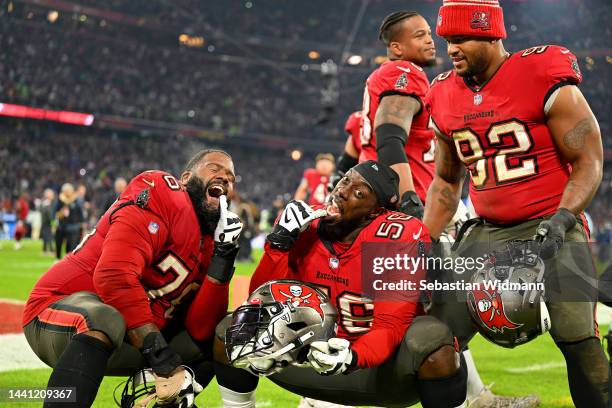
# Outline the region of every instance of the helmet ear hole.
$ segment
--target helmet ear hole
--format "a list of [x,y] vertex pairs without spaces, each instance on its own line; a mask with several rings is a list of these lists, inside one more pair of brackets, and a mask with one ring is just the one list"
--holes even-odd
[[301,321],[297,321],[299,322],[293,322],[286,325],[286,327],[296,332],[297,332],[302,329],[307,327],[308,326],[305,322]]

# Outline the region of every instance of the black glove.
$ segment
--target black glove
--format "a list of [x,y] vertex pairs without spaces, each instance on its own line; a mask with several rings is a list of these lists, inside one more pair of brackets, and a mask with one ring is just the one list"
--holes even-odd
[[328,214],[324,209],[314,211],[304,202],[300,200],[291,200],[286,206],[270,234],[266,238],[272,248],[287,251],[291,248],[297,239],[300,233],[306,229],[312,221]]
[[160,332],[150,332],[144,339],[142,348],[140,350],[147,364],[146,365],[152,369],[154,373],[160,376],[167,377],[182,363],[180,356],[176,352],[171,349]]
[[541,259],[550,259],[556,255],[563,245],[566,232],[573,228],[576,224],[576,220],[575,215],[565,208],[559,208],[555,214],[548,220],[542,221],[539,225],[536,231],[536,237],[541,240],[540,253]]
[[399,204],[398,211],[399,211],[407,215],[409,215],[422,220],[424,213],[424,207],[422,201],[414,191],[406,191],[402,196],[402,198]]

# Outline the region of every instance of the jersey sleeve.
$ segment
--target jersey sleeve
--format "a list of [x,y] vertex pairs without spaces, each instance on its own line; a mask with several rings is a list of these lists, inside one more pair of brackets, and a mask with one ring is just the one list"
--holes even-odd
[[381,364],[385,361],[394,353],[401,342],[407,330],[417,313],[418,302],[374,302],[374,312],[373,325],[369,331],[352,344],[352,349],[356,352],[358,357],[357,366],[360,368],[365,368],[377,366]]
[[110,227],[103,244],[103,249],[93,275],[93,281],[96,292],[104,302],[117,309],[124,317],[127,329],[132,329],[147,323],[154,323],[154,319],[146,292],[140,281],[144,269],[153,262],[163,247],[168,235],[168,229],[164,222],[156,215],[148,211],[143,210],[135,205],[129,205],[115,212]]
[[403,95],[412,96],[419,100],[422,111],[424,104],[424,98],[428,91],[429,87],[429,83],[425,74],[422,68],[410,62],[404,61],[393,61],[382,65],[376,78],[380,83],[380,99],[389,95]]
[[202,341],[211,338],[214,334],[216,325],[222,320],[228,309],[229,291],[229,282],[224,284],[212,282],[209,278],[205,278],[203,283],[190,306],[185,321],[185,326],[189,334],[198,341]]
[[287,278],[290,274],[289,265],[289,252],[278,250],[270,247],[269,243],[266,242],[263,255],[253,275],[252,275],[249,287],[249,293],[251,293],[258,287],[271,280]]
[[347,120],[345,124],[345,131],[348,136],[350,136],[352,143],[354,147],[358,152],[361,150],[360,133],[361,111],[357,111],[352,113]]

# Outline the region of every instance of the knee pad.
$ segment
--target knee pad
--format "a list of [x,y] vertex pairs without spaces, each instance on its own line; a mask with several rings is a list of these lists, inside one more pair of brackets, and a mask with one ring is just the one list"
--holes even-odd
[[404,344],[407,350],[411,365],[414,372],[418,371],[423,362],[429,355],[443,346],[448,345],[454,346],[454,340],[451,332],[448,326],[433,316],[420,316],[414,319],[404,338]]

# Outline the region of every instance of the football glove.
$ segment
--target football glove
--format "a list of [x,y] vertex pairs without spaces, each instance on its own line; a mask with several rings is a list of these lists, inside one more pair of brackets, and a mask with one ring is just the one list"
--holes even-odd
[[401,200],[399,204],[398,211],[422,220],[424,213],[424,207],[422,202],[418,195],[413,191],[406,191],[402,196]]
[[156,375],[168,377],[174,370],[181,365],[181,357],[173,350],[169,346],[160,332],[152,332],[147,334],[143,341],[143,345],[140,350],[147,364],[153,371]]
[[541,241],[540,249],[539,253],[542,259],[550,259],[556,255],[563,245],[566,232],[573,228],[576,224],[576,220],[575,215],[565,208],[559,208],[555,214],[550,219],[542,221],[536,229],[536,239]]
[[214,238],[215,244],[230,244],[237,245],[237,242],[243,228],[243,225],[238,215],[228,210],[227,196],[223,195],[219,197],[220,217],[214,232]]
[[233,366],[237,368],[241,368],[246,370],[254,375],[263,377],[271,375],[277,373],[281,371],[283,367],[278,364],[277,365],[275,360],[271,358],[259,357],[253,357],[247,356],[243,358],[237,359],[233,362]]
[[228,210],[227,196],[223,195],[219,197],[220,203],[220,217],[214,232],[214,249],[210,264],[207,272],[208,276],[215,279],[221,283],[225,283],[230,281],[234,272],[234,262],[239,249],[238,243],[238,239],[243,228],[243,225],[238,215]]
[[350,347],[350,343],[348,340],[339,338],[332,338],[327,341],[316,341],[311,344],[307,357],[313,369],[322,376],[335,375],[347,372],[347,370],[352,369],[356,366],[357,359],[357,355]]
[[173,374],[168,377],[162,377],[154,374],[155,380],[155,389],[156,407],[188,408],[194,405],[195,398],[204,388],[195,380],[191,369],[182,366],[177,368]]
[[326,210],[322,209],[314,211],[303,201],[299,200],[291,200],[285,208],[273,228],[272,232],[267,236],[267,240],[272,248],[287,251],[292,247],[301,232],[307,228],[313,220],[327,215]]

